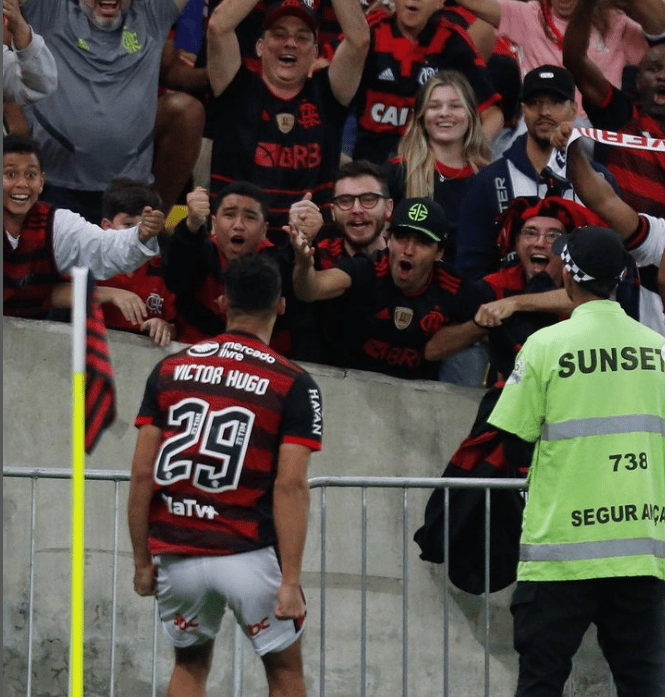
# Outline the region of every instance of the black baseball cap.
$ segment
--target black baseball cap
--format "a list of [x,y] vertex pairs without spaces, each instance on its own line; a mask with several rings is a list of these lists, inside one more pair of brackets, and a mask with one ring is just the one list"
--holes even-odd
[[550,92],[572,101],[575,97],[575,84],[573,76],[567,69],[550,64],[541,66],[530,71],[526,74],[523,80],[521,101],[525,101],[538,92]]
[[319,22],[318,18],[311,6],[301,0],[282,0],[269,6],[266,11],[263,22],[263,29],[267,29],[279,19],[285,16],[295,16],[299,18],[316,34],[318,30]]
[[552,245],[552,252],[561,256],[565,266],[572,274],[575,281],[580,282],[598,281],[603,282],[618,282],[630,260],[628,254],[625,250],[621,237],[613,230],[597,226],[587,226],[574,229],[571,233],[558,238]]
[[418,232],[438,243],[445,241],[451,229],[450,224],[441,205],[431,199],[423,198],[409,198],[401,201],[393,212],[389,228],[390,230],[401,229],[406,229]]

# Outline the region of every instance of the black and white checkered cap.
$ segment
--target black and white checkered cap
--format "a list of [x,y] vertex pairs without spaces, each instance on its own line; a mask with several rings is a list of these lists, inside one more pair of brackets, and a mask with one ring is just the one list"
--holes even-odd
[[622,240],[617,233],[612,230],[597,226],[588,226],[574,229],[570,234],[561,236],[552,244],[552,252],[560,255],[565,266],[569,271],[576,282],[597,281],[605,282],[618,281],[621,277],[630,259],[624,248]]
[[586,273],[574,262],[566,245],[560,255],[566,268],[571,272],[574,280],[578,282],[595,280],[594,277]]

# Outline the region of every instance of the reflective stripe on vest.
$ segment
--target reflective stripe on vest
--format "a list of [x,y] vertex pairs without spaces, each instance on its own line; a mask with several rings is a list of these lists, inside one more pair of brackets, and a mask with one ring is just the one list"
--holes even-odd
[[644,555],[650,555],[660,558],[665,558],[665,541],[648,538],[633,538],[635,539],[591,541],[557,544],[520,544],[520,561],[566,561]]
[[640,414],[607,417],[597,417],[578,419],[555,423],[545,423],[540,440],[551,441],[577,437],[637,432],[656,433],[665,436],[665,419],[655,415]]

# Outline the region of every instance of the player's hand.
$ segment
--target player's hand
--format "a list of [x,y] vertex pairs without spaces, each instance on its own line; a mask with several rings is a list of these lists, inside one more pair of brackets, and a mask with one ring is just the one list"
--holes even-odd
[[550,136],[551,145],[558,150],[566,150],[569,138],[573,129],[573,123],[565,121],[559,124]]
[[114,305],[120,310],[124,318],[129,322],[135,325],[141,325],[148,316],[147,308],[145,304],[137,294],[127,290],[118,288],[114,288],[107,291],[112,293],[111,302]]
[[294,619],[298,620],[304,618],[306,614],[306,607],[302,590],[299,584],[282,584],[278,590],[278,598],[275,610],[275,615],[277,619],[283,620]]
[[165,222],[165,217],[163,212],[147,206],[142,210],[141,221],[139,224],[139,238],[142,243],[147,242],[150,238],[155,237],[164,230]]
[[135,566],[134,583],[134,588],[136,593],[141,596],[147,596],[154,595],[156,591],[156,578],[157,570],[154,563],[143,566]]
[[516,308],[515,300],[509,297],[481,305],[474,318],[474,322],[481,327],[489,328],[501,325],[503,320],[508,318],[515,312]]
[[188,229],[192,232],[197,232],[201,226],[205,224],[210,212],[210,200],[208,192],[204,187],[199,186],[187,194],[186,199],[188,213],[186,221]]
[[154,317],[149,319],[141,324],[140,330],[147,333],[153,339],[155,344],[159,346],[168,346],[173,337],[172,326],[166,321],[158,317]]
[[289,225],[294,227],[298,232],[302,234],[310,245],[323,225],[323,217],[318,206],[312,200],[312,196],[311,192],[307,192],[301,201],[294,202],[291,207],[289,213]]

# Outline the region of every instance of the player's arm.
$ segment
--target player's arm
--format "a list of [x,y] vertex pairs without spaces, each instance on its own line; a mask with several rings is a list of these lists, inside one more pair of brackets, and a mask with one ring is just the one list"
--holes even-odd
[[370,41],[370,34],[369,27],[358,0],[332,0],[333,9],[341,27],[344,37],[334,54],[329,69],[329,78],[332,91],[338,101],[344,105],[349,105],[359,86]]
[[563,64],[573,75],[576,85],[585,99],[596,107],[601,105],[610,88],[610,83],[599,68],[588,56],[589,44],[593,17],[596,5],[596,0],[588,0],[584,2],[578,2],[569,21],[563,41]]
[[314,251],[310,246],[302,233],[298,232],[293,225],[289,225],[289,234],[295,257],[293,269],[293,286],[296,296],[301,300],[308,302],[331,299],[342,295],[344,291],[351,287],[352,280],[349,274],[338,268],[334,268],[318,271],[314,268]]
[[257,0],[225,0],[218,5],[210,16],[207,31],[207,66],[210,85],[214,96],[221,94],[231,82],[241,67],[241,56],[240,47],[235,32],[236,27],[249,13],[256,4]]
[[134,589],[141,596],[155,594],[156,570],[148,546],[148,514],[153,491],[153,476],[154,464],[161,440],[161,428],[148,424],[140,427],[132,464],[128,505],[128,519],[130,536],[132,544],[135,570],[134,577]]
[[311,452],[307,446],[284,442],[280,447],[276,478],[273,493],[273,516],[280,553],[282,569],[282,581],[278,594],[278,601],[275,612],[279,620],[304,617],[305,607],[300,588],[300,579],[303,555],[306,538],[309,507],[309,488],[307,480],[307,469]]
[[[567,154],[567,175],[581,201],[590,209],[596,213],[613,229],[624,238],[630,237],[635,231],[639,222],[638,213],[618,196],[610,184],[600,173],[593,169],[582,146],[582,139],[579,138],[568,145]],[[555,146],[562,145],[563,150],[573,127],[570,123],[564,123],[558,126],[552,137],[552,141]]]

